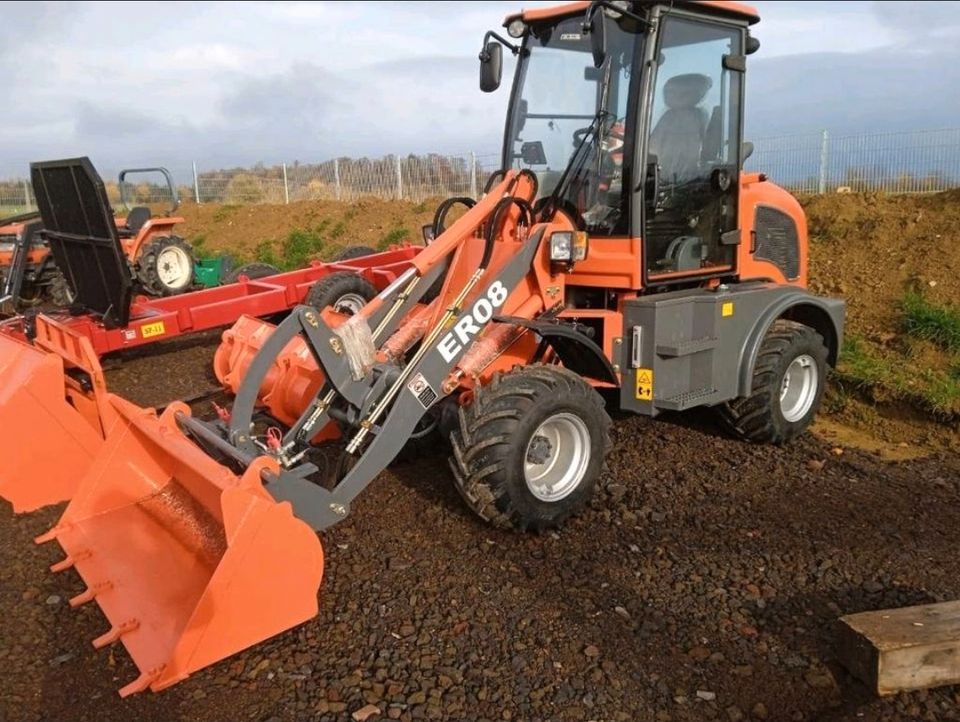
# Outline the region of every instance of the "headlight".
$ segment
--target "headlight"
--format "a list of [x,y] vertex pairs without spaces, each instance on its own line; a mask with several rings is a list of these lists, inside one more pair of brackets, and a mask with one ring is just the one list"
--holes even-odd
[[587,257],[588,241],[587,233],[581,232],[558,231],[553,233],[550,238],[550,258],[551,262],[570,263],[583,260]]
[[522,19],[518,17],[512,20],[509,24],[507,30],[509,35],[514,38],[522,38],[526,31],[526,25]]
[[14,242],[0,242],[0,252],[6,253],[14,251],[15,246]]
[[550,244],[550,260],[556,262],[570,262],[572,258],[573,236],[573,232],[555,232],[551,235]]

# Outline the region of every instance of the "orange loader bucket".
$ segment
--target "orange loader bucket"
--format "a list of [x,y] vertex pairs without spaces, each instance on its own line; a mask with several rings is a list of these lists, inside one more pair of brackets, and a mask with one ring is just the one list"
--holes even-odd
[[61,356],[0,333],[0,432],[3,438],[3,450],[0,454],[0,496],[12,503],[14,512],[26,512],[69,499],[79,479],[103,443],[102,430],[95,403],[77,390],[76,398],[67,399],[73,393],[64,371],[66,361]]
[[57,525],[36,542],[58,541],[67,556],[50,570],[77,569],[88,589],[70,601],[73,607],[95,599],[112,628],[93,642],[98,647],[120,640],[142,673],[119,691],[122,697],[149,688],[156,692],[187,677],[191,673],[309,619],[318,612],[317,593],[323,573],[323,551],[315,531],[294,516],[289,502],[277,503],[262,486],[261,470],[277,471],[276,462],[266,457],[257,458],[241,477],[215,461],[183,434],[174,420],[178,412],[189,414],[187,405],[174,403],[159,417],[114,395],[106,396],[118,418]]

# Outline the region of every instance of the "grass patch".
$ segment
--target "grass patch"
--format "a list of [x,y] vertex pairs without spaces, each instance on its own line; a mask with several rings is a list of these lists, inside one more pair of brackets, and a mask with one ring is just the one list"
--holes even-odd
[[334,240],[338,239],[343,236],[346,232],[346,223],[342,220],[336,223],[330,232],[330,238]]
[[391,230],[382,237],[378,244],[378,248],[382,250],[393,244],[396,244],[408,239],[410,236],[410,230],[403,227],[398,227]]
[[[277,268],[282,266],[281,260],[277,253],[273,243],[270,241],[261,241],[256,247],[254,251],[254,259],[256,262],[268,264]],[[241,262],[239,265],[243,265]]]
[[880,355],[859,338],[853,335],[846,340],[837,370],[837,376],[841,384],[854,387],[875,397],[887,397],[895,401],[902,401],[918,407],[943,419],[952,419],[960,416],[960,359],[946,373],[925,367],[919,368],[900,355]]
[[426,202],[422,202],[413,207],[412,212],[418,214],[427,212],[428,207]]
[[226,204],[217,208],[212,217],[213,222],[218,223],[225,221],[234,211],[238,210],[242,206],[235,204]]
[[199,258],[203,256],[206,249],[206,244],[207,240],[205,234],[198,234],[189,239],[189,241],[196,256]]
[[917,292],[911,291],[904,298],[902,305],[904,316],[904,326],[906,333],[917,338],[928,340],[944,349],[954,352],[960,352],[960,309],[950,306],[933,304]]

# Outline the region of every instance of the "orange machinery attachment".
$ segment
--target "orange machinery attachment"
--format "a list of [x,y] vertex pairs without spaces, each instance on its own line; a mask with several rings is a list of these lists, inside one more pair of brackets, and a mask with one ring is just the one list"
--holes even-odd
[[150,688],[156,692],[179,681],[195,671],[313,617],[318,611],[317,593],[323,572],[323,553],[319,539],[308,525],[294,517],[289,502],[278,503],[264,490],[261,477],[277,470],[275,462],[265,457],[257,459],[239,476],[214,460],[177,430],[177,416],[190,414],[186,404],[171,404],[160,417],[111,394],[106,399],[117,419],[59,523],[36,542],[59,541],[67,556],[50,570],[77,569],[88,589],[69,601],[73,607],[95,599],[112,627],[93,642],[97,648],[121,640],[142,674],[120,690],[121,697]]
[[[0,334],[0,376],[5,381],[0,387],[0,425],[4,438],[4,450],[0,457],[0,496],[11,502],[15,512],[25,512],[69,499],[94,456],[102,447],[104,434],[116,419],[112,407],[105,403],[105,385],[102,371],[89,340],[44,315],[36,318],[36,337],[32,346],[6,334]],[[49,438],[57,438],[57,443],[51,454]]]

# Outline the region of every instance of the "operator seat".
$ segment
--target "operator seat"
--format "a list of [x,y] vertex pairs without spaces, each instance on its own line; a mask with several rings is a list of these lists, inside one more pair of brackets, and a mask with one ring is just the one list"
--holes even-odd
[[702,146],[708,122],[708,112],[699,105],[712,86],[712,79],[704,74],[688,73],[670,77],[664,85],[664,101],[667,108],[651,132],[649,147],[651,154],[656,155],[659,163],[662,182],[668,185],[679,183],[696,178],[698,174]]
[[118,228],[119,233],[121,237],[132,237],[137,235],[145,223],[151,219],[152,215],[149,208],[139,206],[130,209],[127,215],[125,225]]

